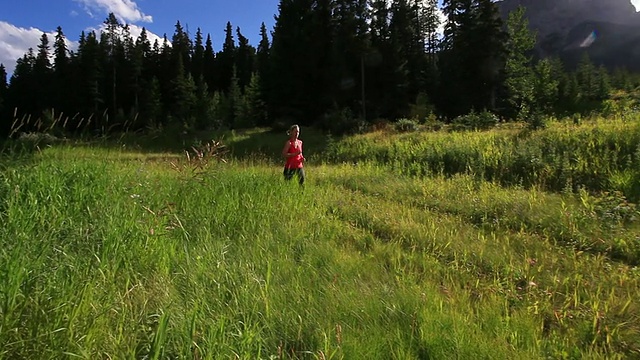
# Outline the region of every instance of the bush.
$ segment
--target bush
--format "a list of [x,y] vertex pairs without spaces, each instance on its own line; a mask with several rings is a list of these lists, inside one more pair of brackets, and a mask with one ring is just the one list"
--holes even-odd
[[424,130],[437,131],[441,130],[442,129],[444,125],[437,117],[434,113],[430,113],[425,120],[423,127]]
[[404,118],[400,118],[395,124],[394,127],[396,131],[401,132],[413,132],[418,130],[418,124],[413,120]]
[[547,122],[545,116],[539,112],[535,112],[531,114],[530,114],[528,118],[527,119],[527,123],[530,129],[535,130],[542,129],[546,128],[547,124]]
[[455,129],[480,130],[484,130],[489,129],[496,126],[499,122],[499,118],[494,114],[486,110],[479,113],[477,113],[473,110],[468,114],[459,116],[454,119],[452,123],[453,123]]
[[341,109],[334,109],[325,114],[321,122],[320,127],[325,130],[334,135],[340,136],[342,135],[360,133],[364,131],[366,127],[365,123],[362,119],[355,117],[350,109],[345,107]]
[[427,121],[427,118],[434,112],[434,108],[426,94],[421,92],[417,95],[416,99],[415,104],[410,104],[410,112],[409,114],[411,119],[414,119],[421,123]]

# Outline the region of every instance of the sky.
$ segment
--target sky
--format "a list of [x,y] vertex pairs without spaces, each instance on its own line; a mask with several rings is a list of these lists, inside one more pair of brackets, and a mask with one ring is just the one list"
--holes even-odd
[[230,21],[235,32],[237,26],[253,46],[257,46],[260,38],[259,34],[260,26],[264,22],[268,30],[272,30],[279,0],[90,0],[2,0],[2,10],[0,14],[0,61],[10,75],[14,71],[15,61],[26,53],[31,46],[35,51],[43,32],[48,34],[51,47],[57,27],[61,27],[71,49],[75,49],[81,32],[99,29],[109,13],[113,12],[120,21],[130,25],[132,36],[136,39],[142,28],[146,28],[153,44],[154,37],[162,38],[165,32],[170,41],[178,20],[184,29],[190,32],[192,40],[199,26],[205,37],[210,33],[215,51],[219,51],[224,40],[226,23]]

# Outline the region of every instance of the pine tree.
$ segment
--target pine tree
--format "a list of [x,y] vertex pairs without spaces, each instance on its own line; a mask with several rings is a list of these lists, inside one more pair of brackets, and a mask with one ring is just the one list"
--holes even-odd
[[215,117],[213,100],[209,93],[206,81],[204,80],[204,76],[201,74],[195,81],[196,86],[195,103],[194,109],[196,116],[195,127],[199,130],[204,130],[212,127],[216,127],[217,124],[214,123],[214,117]]
[[50,53],[49,39],[46,33],[42,33],[40,44],[37,46],[38,50],[34,66],[34,71],[42,74],[50,71],[52,67],[51,63],[49,59]]
[[528,25],[528,20],[524,17],[525,7],[520,7],[509,14],[507,21],[507,30],[509,38],[508,45],[508,52],[505,69],[505,74],[506,78],[505,83],[508,93],[508,101],[512,109],[511,113],[516,116],[526,119],[534,109],[532,108],[535,100],[535,83],[532,59],[532,51],[535,45],[536,39],[535,34],[530,31]]
[[554,108],[559,95],[559,81],[554,70],[554,63],[549,59],[542,59],[535,65],[534,72],[534,108],[540,111],[544,114],[550,114]]
[[406,0],[394,0],[391,5],[391,17],[389,25],[390,31],[390,40],[392,51],[386,62],[392,67],[393,79],[394,86],[387,89],[391,94],[392,104],[392,108],[396,109],[395,117],[404,116],[407,112],[409,103],[414,99],[422,85],[423,81],[420,67],[424,65],[420,63],[420,58],[424,51],[424,47],[420,48],[419,40],[416,35],[419,34],[419,30],[416,26],[416,22],[412,17],[412,10]]
[[52,89],[51,85],[52,75],[52,66],[50,60],[50,49],[48,35],[44,32],[41,37],[40,43],[37,47],[38,51],[37,52],[33,70],[35,85],[33,89],[33,94],[35,102],[32,114],[39,116],[44,110],[49,108],[53,105],[51,102],[51,97]]
[[161,125],[162,123],[161,119],[163,111],[161,100],[161,96],[160,83],[157,77],[153,76],[142,90],[140,100],[140,116],[144,119],[139,124],[144,124],[149,128],[155,128]]
[[448,19],[441,44],[442,49],[441,74],[442,75],[440,106],[448,116],[454,116],[466,113],[472,110],[495,109],[496,99],[496,91],[500,86],[501,72],[504,67],[506,33],[502,28],[502,22],[499,16],[497,5],[490,0],[444,0],[444,6],[443,10]]
[[617,89],[619,89],[627,91],[631,91],[633,87],[631,79],[631,75],[628,69],[624,68],[615,68],[611,76],[611,85]]
[[607,69],[602,65],[598,67],[596,72],[597,80],[597,90],[595,94],[595,100],[602,101],[608,99],[610,96],[612,88],[609,73]]
[[439,36],[438,32],[441,25],[441,21],[439,15],[438,0],[427,0],[421,3],[420,11],[421,25],[420,29],[425,41],[425,48],[429,56],[430,63],[435,63],[436,59],[436,54],[439,47]]
[[267,32],[266,26],[263,21],[260,28],[260,41],[257,49],[256,60],[257,64],[256,68],[258,72],[261,76],[266,76],[268,72],[269,67],[270,53],[270,43]]
[[216,60],[212,42],[210,35],[207,35],[205,43],[205,48],[203,58],[203,73],[205,81],[210,91],[214,92],[220,89],[219,85],[217,81],[217,62]]
[[56,73],[60,76],[64,76],[66,72],[66,68],[68,65],[69,60],[68,55],[68,49],[66,43],[66,38],[63,32],[61,27],[57,27],[55,39],[53,47],[54,51],[54,69]]
[[[300,59],[307,69],[300,69],[301,74],[307,79],[306,83],[297,83],[308,99],[299,99],[300,108],[311,118],[327,120],[324,116],[332,104],[341,107],[351,107],[359,88],[359,65],[363,49],[353,39],[358,37],[358,29],[354,21],[349,25],[346,14],[354,11],[350,9],[342,10],[342,22],[336,15],[339,5],[329,0],[315,0],[312,5],[312,11],[306,15],[310,18],[304,25],[305,53]],[[338,33],[344,32],[350,25],[355,32],[344,38],[342,42],[338,41]],[[350,54],[357,54],[355,58],[347,59]],[[353,47],[346,51],[347,43],[350,43]],[[346,80],[349,86],[339,85]]]
[[[366,112],[366,89],[362,86],[366,86],[365,62],[370,48],[370,41],[368,31],[368,14],[366,1],[354,0],[337,0],[332,3],[324,1],[322,18],[332,18],[333,26],[333,37],[325,36],[331,31],[324,29],[327,25],[319,21],[319,29],[313,31],[321,38],[313,42],[317,44],[315,51],[321,55],[324,51],[322,46],[329,47],[333,44],[333,52],[334,56],[331,62],[324,61],[321,74],[323,78],[334,78],[334,76],[327,77],[336,72],[335,84],[330,82],[320,89],[321,93],[317,96],[322,100],[322,93],[334,93],[333,99],[325,99],[322,107],[326,108],[333,102],[337,107],[337,112],[346,109],[361,116],[359,117],[364,119]],[[335,91],[336,86],[339,91]]]
[[578,65],[576,72],[577,80],[580,94],[583,101],[587,102],[596,98],[598,91],[597,70],[596,68],[590,59],[589,55],[585,51]]
[[232,129],[245,128],[247,124],[245,116],[245,105],[241,90],[239,85],[239,81],[236,75],[236,68],[234,67],[232,71],[232,76],[227,98],[229,111],[226,115],[225,122],[226,126]]
[[[175,97],[174,95],[175,89],[173,82],[177,79],[177,72],[179,68],[177,65],[177,59],[175,62],[172,53],[172,49],[165,34],[158,56],[158,64],[159,72],[157,75],[159,81],[161,92],[161,102],[164,108],[164,114],[168,114],[172,113],[172,102]],[[184,69],[184,65],[182,63],[182,69]]]
[[133,98],[132,109],[134,113],[140,113],[140,100],[145,82],[145,70],[147,73],[152,70],[151,65],[149,61],[151,56],[151,45],[147,33],[146,28],[143,27],[140,34],[133,45],[131,45],[129,62],[130,64],[130,85]]
[[191,73],[191,60],[192,44],[190,39],[188,35],[184,30],[179,21],[177,21],[171,43],[172,43],[172,52],[171,50],[175,62],[179,56],[184,68],[185,73]]
[[80,81],[79,86],[80,91],[79,96],[79,105],[82,105],[81,112],[86,116],[91,116],[95,117],[101,114],[100,110],[104,102],[102,87],[103,77],[103,62],[101,56],[100,45],[97,39],[95,32],[91,31],[84,38],[84,32],[81,37],[78,48],[79,75],[78,77]]
[[564,112],[573,113],[579,110],[579,106],[581,101],[581,92],[579,82],[575,72],[571,73],[563,73],[559,81],[559,97],[556,109],[557,112]]
[[239,27],[237,27],[236,34],[238,41],[238,46],[236,51],[235,62],[239,85],[242,90],[249,84],[252,75],[255,70],[254,68],[256,50],[249,44],[249,40],[244,36],[242,34]]
[[116,101],[117,116],[116,120],[119,125],[130,122],[130,118],[134,117],[138,107],[139,85],[139,78],[142,70],[139,64],[134,64],[134,55],[137,51],[134,39],[131,34],[129,24],[124,24],[121,30],[121,41],[117,49],[116,57],[117,69],[117,92]]
[[233,72],[236,54],[236,47],[233,35],[232,26],[228,21],[225,30],[225,40],[223,44],[222,49],[217,55],[217,59],[218,85],[221,90],[228,91],[231,85],[231,80],[233,76]]
[[503,29],[503,22],[499,14],[498,5],[491,0],[477,0],[478,4],[476,30],[473,34],[478,38],[472,43],[475,47],[479,62],[480,69],[478,70],[479,80],[481,85],[477,94],[477,108],[486,108],[489,110],[496,110],[496,97],[497,89],[502,86],[504,64],[507,52],[505,46],[508,36]]
[[70,110],[70,98],[73,94],[71,89],[70,78],[71,75],[69,65],[70,65],[69,52],[66,43],[66,38],[61,27],[57,27],[55,39],[53,47],[54,58],[52,88],[54,89],[52,98],[56,108],[63,112]]
[[419,9],[420,27],[421,35],[424,40],[424,46],[426,54],[425,72],[426,92],[430,98],[435,97],[439,81],[438,64],[438,58],[437,54],[439,46],[439,31],[441,24],[438,5],[438,0],[427,0],[423,2],[415,1],[422,4]]
[[391,104],[393,99],[387,90],[395,87],[393,70],[388,60],[394,56],[391,43],[389,23],[390,13],[387,0],[371,0],[370,6],[371,10],[370,36],[371,47],[368,54],[367,71],[376,75],[366,77],[366,85],[367,97],[372,105],[369,108],[370,118],[374,118],[381,117],[386,118],[395,117],[395,110]]
[[[260,29],[260,41],[257,49],[256,58],[257,66],[256,64],[257,73],[255,77],[259,78],[259,91],[266,108],[266,100],[263,94],[268,94],[270,91],[270,82],[269,78],[271,74],[269,70],[270,66],[271,56],[270,58],[271,49],[266,27],[264,23],[262,23]],[[260,126],[265,126],[270,125],[268,122],[268,117],[265,113],[265,116],[259,117],[256,124]]]
[[[104,23],[106,30],[100,34],[100,47],[103,56],[99,56],[104,68],[104,76],[105,80],[103,89],[105,96],[106,104],[107,102],[112,117],[116,116],[118,109],[118,77],[122,75],[117,71],[125,68],[123,62],[124,58],[123,31],[123,26],[113,13],[110,13]],[[101,123],[102,127],[106,129],[109,124]],[[98,119],[102,121],[106,119]]]
[[205,50],[202,33],[199,27],[196,32],[195,40],[193,48],[192,64],[192,68],[191,72],[194,79],[199,79],[195,82],[198,83],[200,77],[204,75],[204,62]]
[[326,123],[327,113],[338,111],[342,108],[360,108],[361,94],[363,56],[368,48],[366,45],[368,30],[366,2],[361,0],[280,0],[279,11],[274,28],[271,50],[271,73],[267,80],[269,87],[268,98],[269,112],[272,119],[283,118],[290,118],[301,124],[319,124]]
[[249,127],[266,124],[268,122],[266,105],[262,97],[260,83],[261,83],[259,73],[254,73],[248,86],[246,87],[244,95],[244,104],[245,106],[243,115],[246,120],[246,126]]
[[[11,104],[17,118],[27,117],[37,112],[35,98],[33,95],[33,89],[37,86],[36,79],[34,75],[34,70],[36,58],[33,48],[29,48],[27,53],[21,58],[17,59],[13,74],[10,79],[6,97],[9,104]],[[30,127],[26,126],[22,129],[25,131],[31,131]]]
[[185,73],[184,65],[182,63],[182,57],[177,57],[177,60],[175,64],[176,70],[176,75],[171,81],[172,89],[173,89],[170,100],[171,114],[175,119],[177,121],[191,127],[195,125],[195,120],[192,114],[196,101],[195,92],[196,88],[194,80],[189,73]]

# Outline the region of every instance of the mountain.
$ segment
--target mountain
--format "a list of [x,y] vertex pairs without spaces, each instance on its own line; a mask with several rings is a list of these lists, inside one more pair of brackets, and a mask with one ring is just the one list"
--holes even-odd
[[594,63],[604,65],[609,68],[625,67],[631,70],[640,71],[640,14],[636,12],[630,0],[503,0],[497,2],[502,18],[506,19],[509,13],[519,6],[526,7],[525,15],[529,21],[530,28],[537,33],[536,54],[542,57],[559,55],[569,66],[575,65],[586,51]]

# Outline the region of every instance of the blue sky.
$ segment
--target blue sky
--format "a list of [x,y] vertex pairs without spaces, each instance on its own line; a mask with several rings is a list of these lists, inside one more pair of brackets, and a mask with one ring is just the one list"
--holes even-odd
[[192,38],[199,26],[205,35],[210,33],[215,51],[219,51],[224,38],[224,30],[228,20],[234,26],[234,38],[236,27],[240,27],[242,34],[249,39],[252,45],[257,46],[259,39],[259,28],[263,21],[268,30],[272,30],[279,0],[86,0],[10,0],[3,2],[0,18],[0,63],[3,63],[8,72],[12,73],[16,59],[23,56],[30,47],[36,48],[43,32],[50,34],[49,39],[53,43],[53,35],[57,26],[61,26],[69,42],[70,48],[75,48],[78,38],[83,30],[99,29],[109,12],[113,12],[123,22],[130,24],[132,33],[136,38],[142,26],[160,38],[165,32],[170,39],[174,32],[176,22],[180,21],[184,28],[188,28]]

